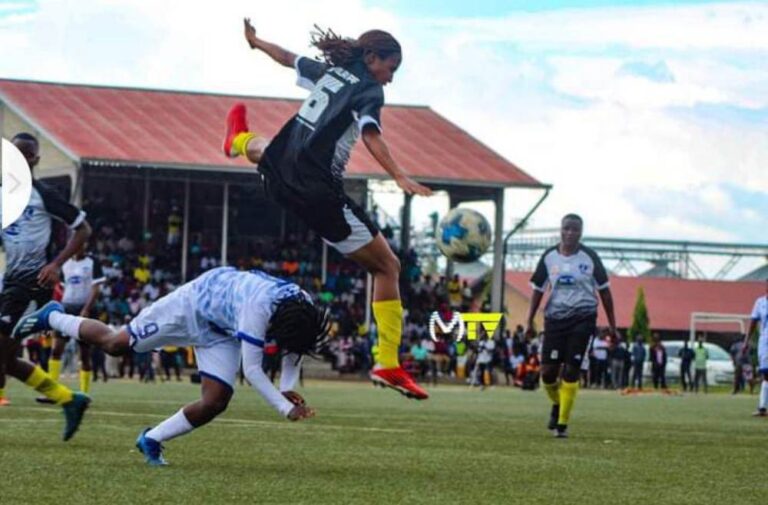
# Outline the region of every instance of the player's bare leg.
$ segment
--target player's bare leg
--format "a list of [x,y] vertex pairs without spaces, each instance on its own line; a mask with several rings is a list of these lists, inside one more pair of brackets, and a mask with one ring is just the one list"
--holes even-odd
[[379,332],[379,336],[377,364],[371,374],[371,378],[376,384],[394,389],[411,398],[422,400],[428,398],[428,393],[422,388],[400,367],[398,354],[402,333],[402,308],[399,289],[400,263],[383,236],[379,232],[369,244],[347,256],[367,269],[373,277],[373,310]]

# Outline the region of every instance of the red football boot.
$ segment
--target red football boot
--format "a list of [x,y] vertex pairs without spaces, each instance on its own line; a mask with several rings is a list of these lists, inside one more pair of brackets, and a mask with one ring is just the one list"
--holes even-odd
[[383,368],[375,369],[371,371],[370,377],[374,384],[383,387],[387,387],[397,391],[409,398],[420,400],[424,400],[429,398],[428,393],[416,383],[410,375],[401,367],[395,368]]
[[232,145],[233,141],[238,134],[248,131],[248,127],[246,113],[246,106],[242,103],[237,103],[228,112],[226,123],[226,131],[223,146],[223,151],[226,156],[232,158],[236,158],[240,153],[233,151]]

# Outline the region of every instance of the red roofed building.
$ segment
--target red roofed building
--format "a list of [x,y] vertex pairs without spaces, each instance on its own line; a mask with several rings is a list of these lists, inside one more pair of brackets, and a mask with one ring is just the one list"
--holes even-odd
[[[39,178],[61,177],[77,202],[90,193],[106,200],[130,200],[131,206],[122,210],[147,233],[157,233],[173,206],[185,215],[184,237],[190,234],[212,237],[218,232],[222,260],[226,260],[228,244],[242,236],[286,232],[286,214],[265,200],[257,173],[247,161],[227,159],[220,151],[225,117],[229,108],[238,101],[248,106],[251,129],[266,136],[274,135],[296,112],[302,103],[297,100],[40,82],[0,79],[0,130],[6,139],[21,131],[28,131],[40,137],[42,160],[34,175]],[[399,163],[416,179],[450,195],[452,206],[465,201],[492,200],[496,203],[494,296],[499,305],[503,282],[501,266],[504,188],[550,189],[429,108],[417,106],[386,106],[381,113],[384,136]],[[348,193],[359,202],[366,202],[368,180],[388,177],[359,142],[353,152],[348,167],[346,186]],[[402,229],[410,229],[410,197],[406,197]],[[161,194],[164,216],[158,219],[153,204]],[[239,225],[229,226],[231,207],[237,207]],[[408,234],[404,232],[402,240],[407,247]],[[186,255],[181,270],[186,273]]]
[[[252,129],[266,136],[275,135],[286,121],[296,113],[302,102],[298,100],[239,96],[7,80],[0,80],[0,98],[11,112],[50,140],[68,156],[78,163],[99,161],[114,164],[178,168],[249,169],[250,165],[241,159],[231,160],[224,157],[220,148],[224,119],[229,108],[239,100],[247,105]],[[421,181],[490,187],[542,187],[541,183],[426,106],[385,106],[382,121],[386,139],[402,165]],[[386,174],[359,143],[348,164],[348,176],[386,179]]]
[[[652,329],[668,336],[681,337],[689,332],[692,313],[717,313],[749,316],[755,301],[760,295],[765,295],[766,282],[692,280],[672,278],[630,277],[611,276],[610,281],[618,327],[624,329],[631,325],[638,288],[643,287]],[[529,283],[531,272],[507,272],[506,277],[506,298],[512,324],[524,324],[532,289]],[[703,331],[734,333],[738,331],[736,324],[709,323],[701,326]],[[598,324],[602,326],[608,325],[602,306],[599,310]],[[543,321],[539,314],[538,325]]]

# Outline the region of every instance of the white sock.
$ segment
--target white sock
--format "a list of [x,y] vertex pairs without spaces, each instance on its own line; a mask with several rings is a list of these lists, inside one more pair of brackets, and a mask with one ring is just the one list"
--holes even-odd
[[79,339],[79,330],[80,326],[85,319],[83,317],[66,314],[59,312],[52,312],[49,316],[48,322],[49,326],[67,336]]
[[759,409],[766,409],[768,406],[768,381],[763,380],[761,385],[761,389],[759,401]]
[[163,442],[185,434],[193,430],[195,428],[189,423],[182,409],[175,414],[162,422],[148,432],[145,436],[159,442]]

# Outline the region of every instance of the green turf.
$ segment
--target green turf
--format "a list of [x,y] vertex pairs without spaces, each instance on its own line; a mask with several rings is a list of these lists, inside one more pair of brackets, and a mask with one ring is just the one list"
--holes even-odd
[[281,420],[254,392],[240,387],[227,413],[207,427],[167,444],[168,468],[148,468],[132,445],[140,429],[161,420],[198,395],[197,387],[187,384],[149,384],[115,382],[93,386],[94,402],[79,433],[68,444],[59,441],[63,420],[56,408],[35,405],[33,392],[13,382],[8,388],[14,405],[0,410],[0,504],[60,504],[367,503],[402,503],[651,504],[764,503],[768,485],[761,474],[767,445],[768,420],[750,418],[757,397],[725,395],[623,397],[611,392],[586,391],[579,396],[568,440],[554,440],[545,428],[548,406],[544,394],[499,388],[483,392],[462,387],[437,387],[428,402],[418,403],[362,383],[309,382],[302,391],[310,404],[318,408],[318,418],[298,424]]

